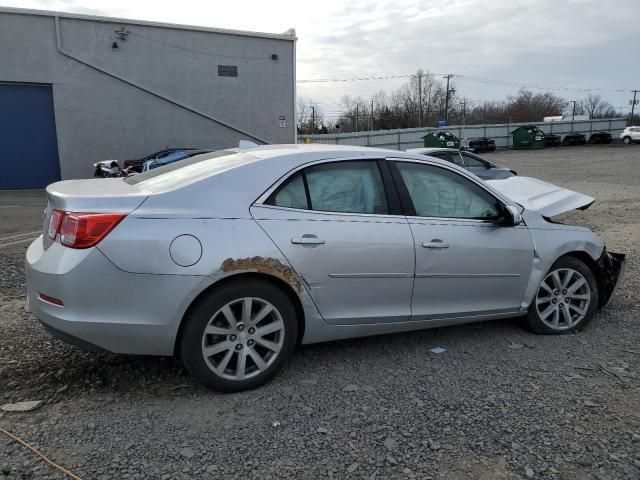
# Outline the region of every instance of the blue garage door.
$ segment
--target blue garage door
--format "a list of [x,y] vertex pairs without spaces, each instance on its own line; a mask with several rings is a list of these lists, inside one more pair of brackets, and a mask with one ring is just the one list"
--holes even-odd
[[0,83],[0,189],[17,189],[40,188],[60,179],[52,90],[49,85],[15,84]]

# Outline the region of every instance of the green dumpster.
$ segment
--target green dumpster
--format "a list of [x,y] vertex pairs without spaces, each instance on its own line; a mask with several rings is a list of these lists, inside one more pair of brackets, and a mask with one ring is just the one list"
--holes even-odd
[[519,150],[530,149],[541,149],[545,147],[545,134],[541,129],[534,125],[527,126],[520,126],[512,132],[513,142],[513,149]]
[[447,148],[460,149],[460,141],[458,137],[447,131],[441,130],[442,131],[432,132],[422,137],[424,143],[424,147],[430,147]]

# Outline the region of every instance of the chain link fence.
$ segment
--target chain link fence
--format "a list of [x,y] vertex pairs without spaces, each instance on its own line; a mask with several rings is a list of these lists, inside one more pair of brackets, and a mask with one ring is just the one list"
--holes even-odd
[[520,126],[535,125],[546,133],[558,135],[562,138],[569,133],[575,132],[584,134],[588,140],[592,133],[601,131],[610,133],[615,141],[626,126],[627,120],[623,118],[608,119],[571,121],[537,122],[502,124],[470,125],[454,126],[438,128],[415,128],[391,130],[356,132],[358,133],[298,135],[298,143],[304,143],[310,139],[312,143],[364,146],[376,147],[400,150],[422,147],[423,143],[421,138],[428,133],[443,130],[449,131],[460,139],[484,137],[494,139],[498,149],[512,148],[512,139],[511,132]]

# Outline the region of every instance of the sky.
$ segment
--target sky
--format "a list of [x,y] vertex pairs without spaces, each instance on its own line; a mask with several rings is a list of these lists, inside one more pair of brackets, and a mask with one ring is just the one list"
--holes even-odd
[[458,94],[470,101],[497,100],[516,94],[522,84],[536,92],[551,91],[570,100],[578,100],[590,93],[599,94],[624,113],[630,110],[631,89],[640,89],[640,70],[638,0],[329,0],[310,2],[287,0],[257,1],[199,0],[0,0],[0,6],[29,8],[274,33],[281,33],[295,27],[297,38],[297,96],[318,104],[326,112],[339,111],[340,98],[345,94],[367,98],[380,89],[392,92],[408,78],[315,83],[308,80],[366,78],[411,75],[420,68],[438,75],[450,74],[463,75],[454,81]]

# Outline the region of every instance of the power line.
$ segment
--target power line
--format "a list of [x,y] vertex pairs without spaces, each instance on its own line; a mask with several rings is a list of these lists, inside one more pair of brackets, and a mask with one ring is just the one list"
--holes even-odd
[[[317,79],[303,79],[297,80],[297,83],[323,83],[346,82],[362,81],[375,80],[383,80],[416,77],[416,74],[408,74],[404,75],[395,75],[373,76],[367,77],[349,78]],[[428,73],[431,75],[441,75],[443,74],[432,73]]]
[[604,92],[615,92],[619,93],[627,91],[624,89],[614,89],[592,88],[584,88],[546,85],[531,83],[526,83],[502,80],[490,79],[465,75],[457,74],[456,77],[465,80],[475,81],[477,82],[505,86],[512,86],[517,87],[550,90],[581,92],[593,92],[597,91]]
[[[557,91],[586,92],[608,92],[623,93],[627,89],[613,89],[599,88],[595,87],[591,88],[559,86],[520,82],[496,79],[491,79],[461,74],[449,74],[452,78],[502,86],[506,86]],[[415,74],[405,74],[403,75],[387,75],[349,78],[334,78],[304,79],[296,80],[299,84],[322,83],[347,82],[369,81],[419,77]],[[424,75],[443,76],[446,78],[445,74],[430,72]]]

